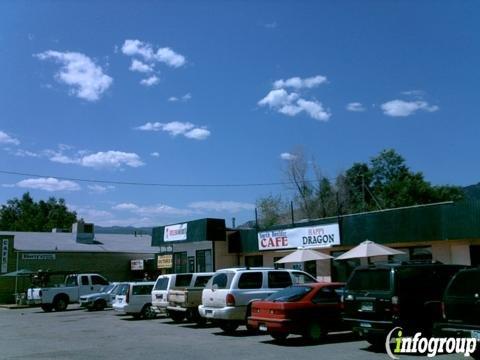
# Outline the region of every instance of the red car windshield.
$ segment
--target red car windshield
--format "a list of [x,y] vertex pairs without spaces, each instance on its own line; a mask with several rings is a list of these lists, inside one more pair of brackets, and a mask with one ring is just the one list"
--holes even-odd
[[291,286],[277,292],[273,294],[266,298],[267,301],[282,302],[293,302],[298,301],[301,299],[313,289],[309,286]]

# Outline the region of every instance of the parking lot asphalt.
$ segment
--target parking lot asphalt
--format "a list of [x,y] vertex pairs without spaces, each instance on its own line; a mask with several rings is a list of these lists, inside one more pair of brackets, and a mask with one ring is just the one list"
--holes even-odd
[[[292,336],[283,344],[279,344],[266,335],[253,335],[247,332],[245,328],[240,328],[236,335],[225,335],[220,329],[211,326],[201,327],[189,323],[176,324],[166,318],[159,318],[152,320],[136,320],[128,316],[119,315],[112,310],[89,312],[70,304],[68,311],[47,313],[38,308],[16,309],[0,309],[0,359],[183,359],[208,360],[230,359],[298,359],[331,359],[346,360],[389,359],[385,353],[374,351],[367,342],[357,339],[350,333],[330,334],[323,343],[314,345],[306,343],[302,338]],[[463,355],[443,355],[436,357],[441,360],[466,359]],[[428,358],[416,356],[399,356],[411,360]]]

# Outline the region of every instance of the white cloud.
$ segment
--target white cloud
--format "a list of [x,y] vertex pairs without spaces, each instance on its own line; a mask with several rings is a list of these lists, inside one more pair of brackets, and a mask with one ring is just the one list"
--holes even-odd
[[77,217],[82,218],[87,222],[93,223],[97,225],[104,224],[109,221],[113,221],[113,214],[107,211],[103,210],[96,209],[89,206],[82,206],[70,205],[68,207],[70,211],[74,211],[77,213]]
[[357,102],[352,102],[348,104],[347,104],[346,108],[348,111],[357,112],[363,112],[366,110],[364,106],[361,103]]
[[254,204],[246,203],[231,201],[201,201],[199,202],[194,202],[188,205],[189,208],[194,209],[200,211],[208,211],[225,212],[236,213],[245,210],[252,210],[256,207]]
[[158,83],[160,79],[155,75],[153,75],[149,77],[141,80],[140,83],[140,84],[148,87],[158,84]]
[[423,97],[426,93],[425,91],[416,89],[414,90],[403,91],[402,94],[409,96],[419,97]]
[[257,104],[261,106],[267,106],[285,115],[294,116],[302,112],[306,112],[311,117],[317,120],[326,121],[330,118],[331,114],[329,111],[324,109],[322,102],[306,100],[302,98],[301,99],[297,93],[289,93],[283,89],[279,89],[275,90],[272,90],[262,99]]
[[129,70],[144,73],[150,73],[154,70],[152,65],[150,65],[136,59],[133,59]]
[[162,62],[168,65],[168,66],[175,67],[175,68],[180,67],[184,65],[186,61],[185,57],[182,55],[177,53],[171,49],[167,47],[163,48],[159,48],[156,53],[155,55],[155,59],[160,62]]
[[117,210],[135,210],[139,208],[140,207],[132,203],[121,203],[112,207],[112,209]]
[[170,97],[168,99],[169,102],[175,102],[179,101],[179,98],[174,96]]
[[101,194],[111,190],[115,189],[115,187],[110,185],[108,186],[104,186],[96,184],[92,185],[89,185],[87,186],[90,191],[91,192],[97,194]]
[[416,112],[420,110],[428,112],[434,112],[439,110],[439,107],[435,105],[430,105],[428,102],[419,100],[415,101],[407,101],[395,99],[387,102],[381,105],[381,107],[385,115],[395,117],[404,117],[412,115]]
[[153,152],[149,154],[153,157],[159,157],[160,156],[159,152]]
[[50,192],[59,191],[78,191],[82,188],[78,184],[72,181],[66,180],[59,180],[55,178],[45,178],[27,179],[20,181],[15,185],[22,188],[38,189]]
[[311,117],[317,120],[324,121],[328,121],[331,115],[331,113],[323,107],[322,103],[321,103],[317,101],[312,101],[301,99],[300,98],[297,102],[298,107],[302,109],[304,111]]
[[41,156],[40,154],[32,152],[28,150],[20,149],[18,149],[14,152],[10,152],[14,155],[20,157],[32,157],[37,158]]
[[191,99],[192,97],[190,93],[186,93],[188,94],[183,95],[181,99],[184,101],[187,101]]
[[202,128],[195,128],[185,133],[184,136],[190,139],[200,140],[204,140],[209,137],[211,133],[210,132],[209,130]]
[[273,21],[275,22],[269,23],[267,23],[263,25],[265,28],[269,29],[273,29],[277,28],[278,25],[277,22]]
[[287,160],[289,161],[294,160],[298,157],[296,155],[286,152],[280,154],[280,158],[283,160]]
[[85,156],[79,160],[82,166],[96,168],[120,168],[124,166],[127,166],[135,168],[145,165],[137,154],[133,153],[129,153],[118,151],[108,151],[104,152],[100,152],[93,154]]
[[132,56],[137,56],[141,57],[146,61],[151,63],[158,62],[164,63],[168,66],[176,68],[183,66],[187,61],[184,56],[175,52],[175,51],[168,47],[159,48],[155,51],[153,46],[151,44],[137,40],[126,39],[122,47],[122,51],[125,55]]
[[101,67],[96,65],[89,57],[81,53],[73,52],[62,52],[50,50],[34,55],[41,60],[52,59],[58,63],[62,64],[61,68],[55,75],[57,81],[68,85],[72,87],[71,94],[88,101],[97,101],[104,92],[111,86],[113,79],[104,73]]
[[193,124],[189,122],[179,122],[175,121],[167,123],[153,122],[155,123],[148,122],[145,124],[136,128],[137,130],[148,131],[163,131],[168,133],[172,136],[182,135],[190,139],[203,140],[210,136],[211,132],[207,129],[203,127],[197,127]]
[[80,159],[75,159],[63,154],[63,153],[58,152],[54,152],[46,151],[49,155],[49,159],[50,161],[59,163],[64,164],[78,164],[81,162]]
[[324,83],[328,81],[326,77],[321,75],[316,76],[303,79],[299,77],[293,77],[286,80],[281,79],[274,82],[273,85],[274,88],[277,89],[289,87],[296,89],[308,88],[312,88]]
[[0,144],[6,144],[19,145],[20,143],[21,142],[17,139],[12,137],[6,133],[0,130]]

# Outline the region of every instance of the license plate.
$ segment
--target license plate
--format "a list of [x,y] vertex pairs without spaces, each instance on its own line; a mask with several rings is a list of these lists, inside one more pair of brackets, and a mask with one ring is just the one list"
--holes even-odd
[[471,331],[471,337],[477,339],[475,340],[480,341],[480,331]]
[[260,324],[259,326],[259,330],[262,331],[267,331],[268,329],[266,325],[264,324]]
[[369,302],[366,302],[361,304],[360,311],[373,311],[373,303]]
[[205,313],[205,317],[209,317],[209,318],[213,317],[213,310],[206,310]]
[[370,328],[373,326],[369,323],[360,323],[360,327],[366,328]]

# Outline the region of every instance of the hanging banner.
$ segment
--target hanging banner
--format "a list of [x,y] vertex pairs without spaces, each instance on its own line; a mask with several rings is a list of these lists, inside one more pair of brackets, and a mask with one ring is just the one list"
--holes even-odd
[[266,231],[258,233],[258,246],[259,250],[273,250],[297,248],[301,247],[306,248],[321,248],[330,247],[334,245],[340,245],[340,237],[338,224],[331,224],[327,225],[319,225],[295,228],[279,230]]
[[8,260],[9,244],[9,240],[7,239],[2,239],[1,254],[1,264],[0,273],[6,273],[8,269]]
[[172,241],[178,241],[187,240],[187,223],[182,223],[184,224],[179,224],[167,226],[165,226],[164,233],[164,240],[165,242]]

